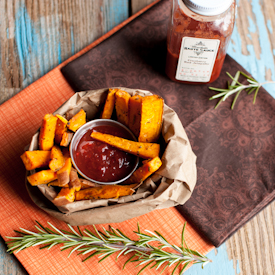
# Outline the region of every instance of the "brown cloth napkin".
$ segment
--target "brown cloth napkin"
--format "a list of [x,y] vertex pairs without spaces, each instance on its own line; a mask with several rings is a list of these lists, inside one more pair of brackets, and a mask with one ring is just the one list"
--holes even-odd
[[221,244],[240,227],[274,199],[275,195],[275,100],[261,87],[256,104],[252,105],[253,95],[240,95],[234,110],[230,110],[230,99],[223,103],[216,109],[214,109],[216,102],[208,100],[214,94],[208,86],[224,88],[228,79],[226,72],[230,72],[233,76],[239,70],[246,71],[234,60],[227,55],[221,75],[212,85],[187,85],[173,82],[168,79],[164,73],[166,54],[166,41],[167,29],[170,12],[170,1],[161,1],[152,8],[118,31],[109,38],[82,56],[62,68],[62,73],[73,88],[78,91],[117,86],[149,90],[163,97],[167,105],[175,110],[185,128],[193,149],[197,157],[198,180],[193,195],[186,204],[177,207],[180,213],[217,247]]

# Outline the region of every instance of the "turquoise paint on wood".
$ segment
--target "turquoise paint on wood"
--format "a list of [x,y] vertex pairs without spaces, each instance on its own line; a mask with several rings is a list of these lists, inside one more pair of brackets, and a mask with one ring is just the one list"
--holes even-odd
[[217,251],[213,250],[211,252],[207,254],[207,257],[211,259],[213,262],[207,264],[202,270],[201,265],[198,264],[194,265],[187,270],[184,274],[185,275],[233,275],[240,274],[240,270],[238,265],[235,271],[233,264],[233,260],[229,261],[228,256],[226,249],[226,245],[224,244],[215,250]]
[[[61,54],[61,44],[59,30],[58,31],[59,23],[58,16],[51,15],[50,21],[54,23],[49,26],[47,23],[48,19],[45,17],[40,17],[38,22],[33,22],[30,17],[24,4],[16,5],[15,25],[14,32],[16,47],[21,67],[21,71],[23,80],[22,87],[24,88],[45,74],[63,61]],[[71,28],[70,34],[71,36],[71,56],[75,53],[73,29]],[[49,46],[49,40],[51,44]],[[68,58],[69,56],[64,57]]]
[[108,1],[108,5],[106,5],[106,11],[105,18],[106,26],[108,31],[110,30],[125,20],[129,17],[129,1],[127,0],[111,0],[113,1]]
[[57,49],[58,57],[58,63],[60,64],[62,62],[61,53],[61,43],[59,40],[58,47],[58,51]]
[[21,66],[23,78],[23,86],[25,86],[26,82],[32,82],[32,79],[31,74],[28,78],[29,65],[30,57],[30,48],[32,47],[31,43],[32,39],[30,38],[31,36],[28,32],[32,32],[31,27],[31,22],[26,10],[26,6],[21,6],[17,8],[17,10],[15,18],[15,39],[17,47],[18,54]]
[[273,33],[272,24],[271,26],[271,22],[269,19],[267,22],[267,27],[270,33],[272,34]]
[[73,56],[75,54],[75,50],[74,35],[73,28],[71,25],[71,52]]
[[[14,35],[18,54],[22,72],[23,83],[22,84],[23,88],[27,86],[50,70],[51,67],[49,62],[50,58],[45,58],[45,55],[47,55],[48,49],[47,38],[47,34],[43,32],[43,29],[41,29],[40,33],[35,30],[34,24],[30,18],[26,8],[23,4],[16,7],[15,26]],[[43,18],[41,18],[41,25],[43,25]]]

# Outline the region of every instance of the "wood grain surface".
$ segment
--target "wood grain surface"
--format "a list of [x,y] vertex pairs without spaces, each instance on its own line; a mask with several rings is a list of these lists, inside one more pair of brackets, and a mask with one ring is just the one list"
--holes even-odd
[[[1,13],[0,24],[0,105],[34,81],[39,78],[60,63],[89,44],[115,26],[154,0],[35,0],[0,0],[0,9]],[[244,275],[275,275],[275,202],[273,202],[237,232],[223,245],[211,254],[214,262],[203,270],[193,266],[186,274],[227,275],[239,274]],[[236,23],[228,53],[236,60],[259,81],[275,80],[275,39],[273,31],[275,31],[275,0],[238,0],[238,5]],[[21,275],[27,273],[14,256],[6,253],[6,246],[1,238],[0,243],[0,274]],[[275,84],[264,87],[275,97]]]

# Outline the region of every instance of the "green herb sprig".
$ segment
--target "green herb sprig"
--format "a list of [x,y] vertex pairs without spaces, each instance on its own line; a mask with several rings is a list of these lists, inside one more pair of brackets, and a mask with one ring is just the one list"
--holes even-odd
[[[217,98],[221,98],[218,102],[215,107],[216,109],[220,104],[221,102],[226,100],[231,95],[235,94],[231,107],[231,109],[233,109],[237,100],[238,97],[243,90],[244,90],[249,94],[253,93],[254,91],[253,104],[255,104],[258,93],[261,86],[265,84],[275,83],[275,81],[268,81],[261,83],[258,82],[254,79],[241,71],[237,71],[234,78],[230,73],[227,72],[227,75],[231,78],[232,82],[230,83],[228,80],[228,88],[226,89],[222,89],[213,87],[209,87],[209,89],[215,91],[220,92],[212,97],[208,100],[212,100]],[[239,82],[239,78],[241,74],[243,76],[246,78],[247,84],[243,84]]]
[[[76,230],[68,224],[70,231],[60,230],[48,222],[51,228],[44,227],[38,221],[35,227],[39,232],[34,232],[21,228],[17,233],[21,236],[13,237],[6,237],[10,240],[7,243],[9,253],[16,253],[29,247],[40,246],[41,249],[49,249],[58,244],[63,244],[60,251],[70,249],[68,257],[74,252],[88,256],[82,261],[86,261],[97,254],[100,262],[113,254],[117,253],[116,259],[122,255],[132,254],[130,258],[124,263],[123,269],[130,262],[137,262],[136,267],[143,266],[138,273],[139,274],[145,269],[149,267],[157,270],[162,267],[162,272],[169,266],[175,265],[172,274],[180,267],[180,275],[190,263],[202,263],[202,267],[212,261],[205,256],[196,251],[189,249],[184,238],[184,234],[186,223],[184,225],[181,237],[181,246],[171,244],[157,231],[152,232],[145,229],[148,234],[142,233],[138,224],[138,231],[134,231],[138,237],[137,241],[131,239],[118,229],[111,227],[107,230],[103,227],[103,232],[98,230],[94,225],[95,234],[85,228],[82,232],[78,226]],[[157,246],[151,245],[151,242],[158,242]]]

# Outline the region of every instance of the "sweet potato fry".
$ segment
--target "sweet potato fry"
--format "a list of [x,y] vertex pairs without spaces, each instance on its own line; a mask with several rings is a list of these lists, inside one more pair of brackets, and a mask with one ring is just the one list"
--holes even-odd
[[162,120],[163,112],[164,100],[160,97],[156,95],[151,95],[153,96],[147,96],[142,98],[141,115],[140,132],[139,136],[138,141],[143,142],[157,142],[158,139],[160,135],[162,127]]
[[117,121],[127,126],[128,126],[129,122],[128,111],[128,106],[129,100],[131,96],[125,91],[119,89],[115,94],[115,104],[117,119]]
[[54,144],[55,131],[56,127],[57,117],[51,114],[46,114],[43,119],[42,124],[40,131],[39,138],[39,149],[42,150],[46,151],[51,150]]
[[[86,189],[88,188],[101,186],[101,185],[94,183],[85,179],[79,178],[77,173],[76,172],[75,174],[76,170],[72,168],[72,170],[70,174],[70,181],[69,183],[64,185],[65,186],[61,186],[58,180],[55,180],[49,183],[48,186],[66,187],[73,188],[76,190],[74,191],[78,191],[81,189]],[[73,170],[73,174],[72,172]],[[131,188],[133,188],[132,186]]]
[[69,120],[68,124],[67,124],[69,129],[74,132],[79,128],[86,123],[86,114],[84,110],[82,108],[80,111]]
[[65,124],[67,125],[68,121],[65,117],[59,114],[54,115],[61,121]]
[[63,186],[60,186],[60,184],[58,180],[57,179],[53,181],[52,181],[46,185],[50,186],[63,187],[69,187],[69,185],[67,184]]
[[74,202],[75,198],[75,190],[67,187],[63,187],[55,198],[53,199],[53,203],[57,206],[61,206],[69,203]]
[[50,157],[50,151],[34,150],[36,151],[27,151],[25,152],[20,156],[25,166],[26,170],[33,170],[33,169],[46,167],[49,165]]
[[[102,185],[86,180],[86,179],[79,178],[80,183],[81,187],[80,189],[82,190],[85,189],[93,187],[98,187]],[[55,180],[51,182],[47,185],[50,186],[65,187],[69,187],[69,184],[63,185],[65,186],[60,186],[60,182],[59,184],[58,180]],[[135,185],[128,185],[128,187],[130,187],[134,189]]]
[[101,185],[90,181],[85,179],[80,178],[81,188],[81,189],[85,189],[93,187],[97,187],[101,186]]
[[67,119],[62,116],[57,114],[57,116],[56,114],[57,120],[55,132],[55,142],[56,144],[60,144],[60,143],[62,139],[63,133],[66,132],[67,128],[68,121],[67,120]]
[[49,168],[53,171],[55,172],[59,170],[63,167],[65,163],[65,159],[61,150],[57,145],[54,145],[51,150],[50,157]]
[[147,143],[137,142],[129,140],[115,136],[98,132],[92,132],[91,137],[97,140],[104,142],[121,150],[135,155],[145,159],[152,158],[153,158],[159,155],[160,147],[160,145],[156,143]]
[[109,90],[104,106],[102,114],[101,113],[101,118],[104,119],[110,119],[112,116],[115,104],[115,93],[119,90],[117,89],[109,89]]
[[128,180],[126,180],[125,184],[129,184],[142,182],[152,174],[159,169],[162,164],[162,163],[159,157],[152,158],[154,159],[144,161],[142,166],[135,171]]
[[60,186],[63,186],[69,183],[70,179],[70,174],[72,166],[71,159],[72,158],[67,158],[64,165],[61,169],[56,172],[57,174],[57,178],[59,182]]
[[27,179],[32,186],[36,186],[42,184],[48,184],[48,183],[57,179],[57,175],[56,172],[53,171],[49,169],[50,170],[43,170],[31,175],[27,177]]
[[129,100],[129,127],[136,137],[139,137],[140,128],[141,116],[141,107],[142,97],[139,95],[133,95]]
[[99,187],[94,187],[87,189],[81,190],[77,192],[75,192],[75,200],[77,201],[81,200],[98,199],[103,199],[118,198],[124,196],[131,195],[135,192],[134,191],[133,189],[126,186],[112,185],[107,185]]
[[60,142],[60,146],[67,147],[68,147],[73,137],[73,133],[68,131],[65,131],[62,136],[62,138]]
[[76,190],[74,191],[79,191],[81,188],[81,183],[76,170],[73,168],[72,167],[70,174],[70,180],[68,186],[69,184],[69,188]]

